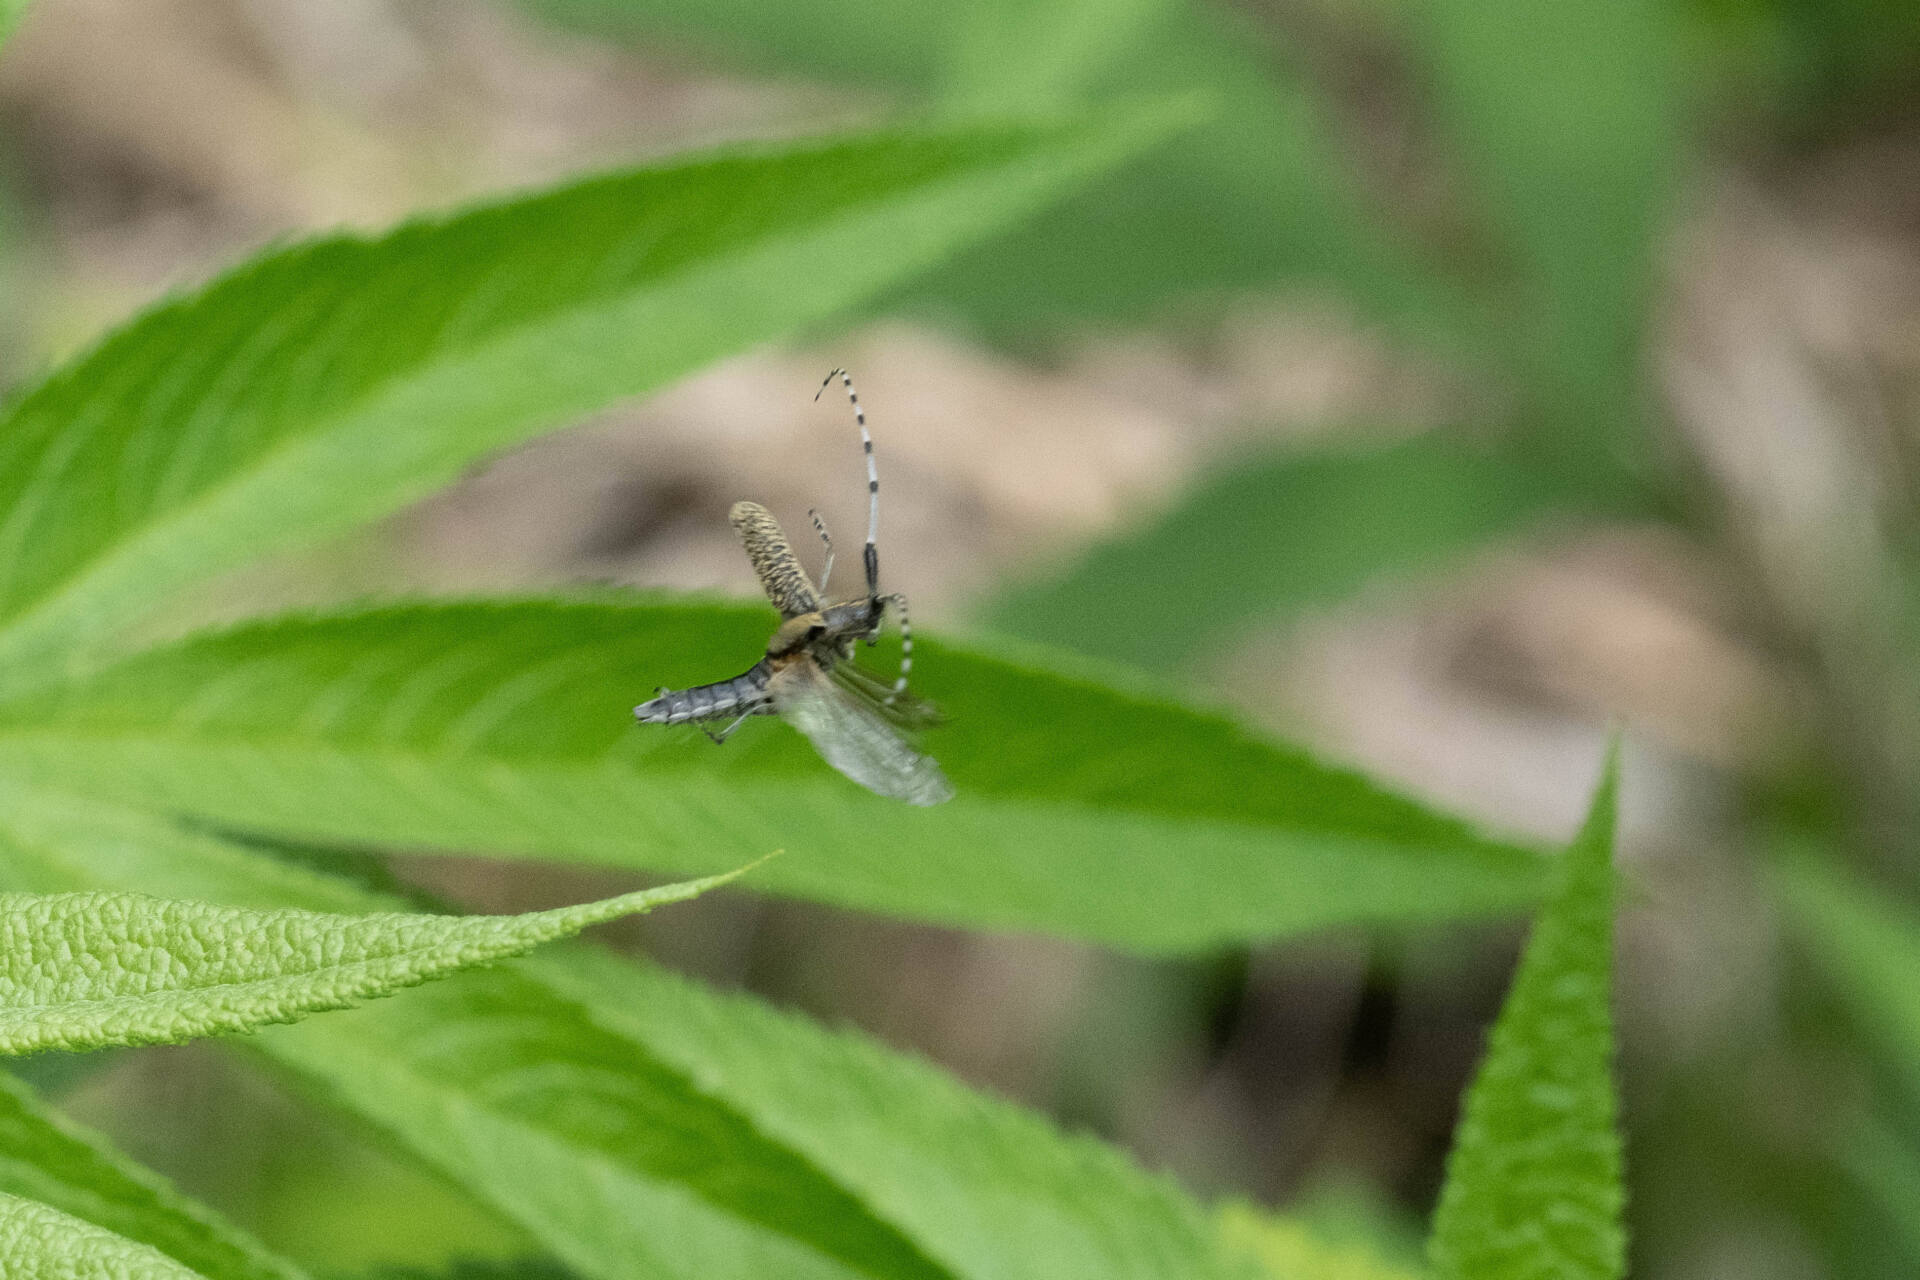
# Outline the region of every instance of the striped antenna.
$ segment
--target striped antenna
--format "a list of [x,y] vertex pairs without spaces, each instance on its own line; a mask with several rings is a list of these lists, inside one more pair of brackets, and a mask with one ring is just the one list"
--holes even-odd
[[864,412],[848,373],[844,368],[836,368],[827,375],[815,397],[816,401],[837,376],[843,384],[853,408],[860,431],[868,478],[869,504],[869,525],[863,556],[867,581],[867,592],[870,599],[878,597],[877,529],[878,519],[878,481],[871,437],[867,427]]

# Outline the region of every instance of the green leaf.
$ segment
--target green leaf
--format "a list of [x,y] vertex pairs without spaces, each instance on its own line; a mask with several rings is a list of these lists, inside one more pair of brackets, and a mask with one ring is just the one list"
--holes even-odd
[[973,109],[1093,104],[1118,93],[1204,91],[1220,106],[1212,120],[1128,168],[930,274],[909,293],[945,311],[956,307],[991,334],[1044,334],[1078,317],[1137,320],[1164,313],[1171,304],[1207,304],[1284,287],[1335,287],[1371,311],[1430,339],[1445,328],[1480,324],[1461,285],[1434,260],[1411,251],[1404,234],[1367,199],[1333,122],[1306,74],[1265,54],[1269,33],[1221,6],[1174,0],[1035,6],[1010,2],[962,7],[944,97]]
[[1652,292],[1656,240],[1671,206],[1679,162],[1678,42],[1670,4],[1651,0],[1423,0],[1415,7],[1418,42],[1434,84],[1434,98],[1491,226],[1497,266],[1509,269],[1497,287],[1512,349],[1542,387],[1571,449],[1606,442],[1639,446],[1641,337]]
[[[577,947],[547,963],[476,973],[388,1002],[265,1032],[245,1043],[300,1074],[320,1096],[357,1113],[517,1221],[566,1264],[600,1280],[767,1275],[825,1280],[846,1275],[1116,1280],[1135,1276],[1248,1277],[1196,1204],[1095,1141],[1064,1136],[1039,1117],[970,1092],[940,1072],[851,1033],[829,1031],[742,997],[722,997],[656,970]],[[0,838],[23,809],[44,811],[33,839],[14,840],[0,877],[65,876],[71,884],[169,891],[231,877],[230,894],[250,902],[305,902],[301,889],[268,859],[149,818],[130,817],[89,836],[91,815],[69,801],[16,788],[0,808]],[[143,822],[149,838],[143,858],[123,843]],[[359,894],[360,909],[380,909],[386,900]],[[337,883],[317,891],[329,902],[348,889]]]
[[1609,1007],[1614,895],[1613,848],[1617,786],[1617,742],[1610,754],[1587,821],[1563,858],[1561,885],[1536,922],[1484,1060],[1466,1099],[1428,1244],[1431,1261],[1441,1276],[1458,1280],[1614,1280],[1624,1274],[1623,1183],[1612,1068],[1613,1038]]
[[24,14],[29,0],[0,0],[0,47],[3,47],[7,39]]
[[1403,238],[1368,204],[1306,74],[1272,67],[1268,34],[1216,5],[1177,0],[1085,0],[1034,6],[1011,0],[955,6],[888,5],[881,0],[837,0],[797,8],[753,0],[522,0],[541,14],[656,46],[663,38],[692,46],[724,63],[785,77],[801,75],[889,91],[931,111],[1095,109],[1118,94],[1202,92],[1220,105],[1215,118],[1050,211],[1022,223],[910,286],[906,296],[945,317],[957,313],[988,332],[1009,337],[1040,333],[1086,317],[1136,319],[1174,303],[1241,295],[1289,285],[1335,283],[1385,315],[1422,321],[1457,316],[1464,304],[1458,285],[1398,242]]
[[113,1150],[106,1142],[48,1107],[26,1084],[0,1071],[0,1192],[41,1204],[148,1246],[211,1280],[299,1280],[301,1272],[205,1208],[181,1195],[164,1179]]
[[1920,1091],[1920,992],[1912,978],[1920,969],[1920,914],[1839,868],[1829,853],[1825,856],[1797,847],[1775,861],[1771,878],[1800,942],[1846,1004],[1855,1021],[1872,1035],[1915,1091]]
[[1432,571],[1487,543],[1585,499],[1509,455],[1475,450],[1445,435],[1431,433],[1375,449],[1280,455],[1240,463],[1203,482],[1158,520],[1098,546],[1056,578],[1014,590],[995,605],[990,620],[1007,633],[1154,670],[1176,669],[1229,638],[1235,628],[1339,601],[1376,581]]
[[443,486],[474,461],[619,399],[652,389],[711,360],[820,321],[1025,214],[1192,119],[1191,103],[1105,111],[1098,122],[908,131],[734,153],[600,178],[540,195],[402,228],[378,240],[339,237],[268,255],[197,294],[156,308],[20,399],[0,421],[0,671],[16,684],[82,665],[117,633],[181,587],[269,552],[351,527]]
[[1256,1260],[1264,1275],[1274,1280],[1420,1280],[1419,1273],[1404,1268],[1355,1242],[1329,1243],[1303,1223],[1267,1214],[1242,1204],[1232,1203],[1222,1207],[1219,1218],[1220,1229],[1229,1246]]
[[521,0],[521,7],[555,24],[654,46],[668,41],[729,64],[783,76],[802,74],[919,90],[939,80],[956,15],[942,6],[888,6],[876,0],[820,0],[801,7],[759,0]]
[[466,969],[519,955],[594,924],[690,898],[733,877],[729,875],[636,892],[584,905],[514,916],[444,916],[392,913],[350,916],[298,910],[250,910],[129,893],[0,893],[0,1054],[177,1042],[200,1036],[244,1031],[358,1003]]
[[407,606],[260,623],[136,656],[84,682],[0,705],[0,764],[20,777],[181,812],[236,829],[314,841],[571,859],[678,874],[714,872],[777,846],[791,851],[754,880],[757,888],[945,923],[1070,934],[1148,951],[1198,948],[1363,920],[1433,919],[1514,911],[1538,899],[1547,863],[1234,725],[1031,654],[1005,655],[926,639],[913,673],[952,719],[926,739],[960,794],[935,812],[880,799],[834,772],[784,723],[758,720],[717,748],[692,729],[633,724],[629,708],[659,684],[678,687],[738,674],[760,657],[775,617],[762,606],[525,601]]
[[[405,1019],[362,1018],[356,1009],[336,1035],[321,1041],[274,1032],[245,1042],[305,1075],[319,1098],[366,1117],[398,1143],[523,1227],[585,1276],[617,1280],[775,1275],[794,1280],[844,1280],[853,1275],[934,1279],[940,1275],[914,1245],[805,1160],[764,1135],[728,1103],[540,982],[523,965],[469,973],[387,1004],[419,1004]],[[373,912],[393,910],[394,899],[137,811],[0,780],[0,886],[201,894],[251,908]]]
[[146,1245],[36,1202],[0,1192],[0,1273],[12,1280],[213,1280]]
[[1920,1268],[1920,1155],[1903,1135],[1908,1125],[1895,1126],[1863,1114],[1845,1124],[1833,1141],[1833,1156],[1877,1213],[1878,1228],[1873,1235],[1900,1256],[1906,1268]]

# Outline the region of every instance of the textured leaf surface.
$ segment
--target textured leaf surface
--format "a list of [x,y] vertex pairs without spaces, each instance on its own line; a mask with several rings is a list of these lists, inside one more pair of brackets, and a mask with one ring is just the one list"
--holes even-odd
[[630,172],[396,231],[380,240],[329,239],[265,257],[194,296],[159,306],[17,401],[0,420],[0,666],[14,682],[34,680],[43,664],[72,665],[177,588],[273,550],[362,522],[448,482],[475,460],[707,362],[820,320],[1017,217],[1191,118],[1185,108],[1109,112],[1100,123],[900,133],[742,153]]
[[1616,1280],[1624,1274],[1623,1183],[1612,1068],[1613,1038],[1609,1004],[1614,900],[1612,859],[1617,787],[1616,752],[1610,758],[1585,825],[1563,858],[1562,884],[1535,924],[1485,1058],[1464,1104],[1432,1230],[1429,1254],[1440,1275],[1458,1280]]
[[1777,862],[1773,877],[1778,895],[1789,910],[1802,946],[1826,975],[1859,1024],[1872,1034],[1916,1090],[1920,1090],[1920,986],[1914,979],[1920,972],[1920,913],[1893,902],[1882,893],[1836,866],[1829,850],[1824,858],[1801,849]]
[[73,1123],[46,1105],[26,1084],[0,1071],[0,1192],[41,1204],[148,1246],[210,1280],[299,1280],[300,1272],[209,1210],[179,1194],[164,1179],[113,1150],[104,1139]]
[[132,893],[0,894],[0,1053],[183,1041],[199,1036],[244,1031],[351,1004],[524,952],[599,922],[689,899],[731,875],[637,892],[585,905],[517,916],[441,916],[394,913],[348,916],[297,910],[251,910]]
[[1241,626],[1340,601],[1365,586],[1434,569],[1493,539],[1518,531],[1556,508],[1582,502],[1533,467],[1430,433],[1378,449],[1278,456],[1243,463],[1200,485],[1154,523],[1095,548],[1059,576],[1012,592],[995,607],[991,621],[1007,633],[1154,670],[1169,670],[1206,652]]
[[235,827],[309,839],[567,858],[691,875],[718,870],[781,846],[790,852],[755,877],[755,887],[949,923],[1072,934],[1139,949],[1198,947],[1360,920],[1443,918],[1514,910],[1536,899],[1547,864],[1291,749],[1253,737],[1229,723],[1053,665],[927,641],[914,676],[952,719],[926,739],[959,795],[933,812],[876,797],[836,774],[785,724],[757,720],[718,748],[692,729],[633,724],[629,709],[658,683],[677,688],[738,673],[759,658],[774,618],[763,606],[526,602],[421,606],[266,623],[138,656],[84,683],[0,706],[0,763],[20,776],[183,811]]
[[1371,1250],[1351,1242],[1330,1243],[1303,1223],[1263,1213],[1239,1204],[1230,1204],[1220,1211],[1220,1228],[1230,1247],[1252,1257],[1269,1280],[1420,1280],[1420,1274],[1386,1259]]
[[[522,1224],[549,1250],[585,1275],[610,1280],[748,1275],[1035,1277],[1248,1277],[1196,1204],[1099,1143],[1065,1137],[1039,1117],[969,1092],[941,1073],[853,1034],[829,1031],[744,998],[719,996],[663,973],[581,948],[552,963],[474,973],[376,1005],[265,1032],[246,1043],[302,1074],[326,1097],[362,1116]],[[43,811],[33,838],[12,840],[0,881],[176,891],[230,879],[230,894],[246,902],[390,905],[331,880],[303,890],[305,872],[139,815],[103,824],[101,807],[17,790],[0,809],[0,838],[20,810]],[[146,830],[146,853],[134,852],[132,836]]]
[[12,1280],[212,1280],[151,1247],[36,1202],[0,1192],[0,1273]]
[[[359,1009],[329,1038],[262,1035],[245,1042],[302,1072],[322,1097],[366,1117],[398,1143],[513,1220],[585,1276],[614,1280],[690,1280],[767,1275],[800,1280],[938,1276],[917,1248],[798,1155],[759,1133],[738,1110],[630,1040],[606,1031],[585,1011],[518,966],[474,972],[409,994],[415,1012],[402,1019],[361,1018]],[[0,781],[0,887],[195,893],[254,908],[364,912],[393,910],[390,898],[138,811]]]

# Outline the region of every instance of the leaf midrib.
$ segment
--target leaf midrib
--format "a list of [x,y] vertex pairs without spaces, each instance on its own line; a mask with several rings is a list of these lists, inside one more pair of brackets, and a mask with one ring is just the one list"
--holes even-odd
[[[916,203],[945,188],[977,179],[984,164],[978,157],[933,181],[889,191],[878,200],[836,206],[803,221],[778,223],[729,244],[725,252],[682,261],[625,288],[595,296],[584,304],[540,312],[538,316],[502,326],[483,341],[438,352],[433,360],[367,383],[348,408],[317,417],[311,429],[283,436],[247,461],[246,466],[192,496],[162,517],[115,536],[98,548],[84,567],[0,625],[0,668],[9,667],[16,652],[33,655],[35,634],[72,610],[72,602],[102,580],[110,581],[123,566],[144,561],[143,547],[174,541],[207,513],[256,484],[261,476],[329,440],[365,416],[369,407],[399,390],[520,345],[544,329],[564,323],[565,319],[615,308],[639,295],[670,289],[730,261],[790,241],[803,241],[824,228],[892,205]],[[12,670],[3,680],[7,695],[28,691],[101,665],[99,657],[91,664],[69,663],[57,670],[43,670],[31,676]],[[690,170],[739,159],[730,154],[683,167]],[[1034,157],[1025,155],[1013,163],[1031,167]],[[813,153],[831,152],[839,143],[813,148]],[[881,133],[874,138],[893,141],[903,135]],[[1006,166],[1004,156],[984,167]],[[54,374],[55,378],[80,371],[77,367]],[[1028,129],[1037,139],[1043,131]]]
[[[640,783],[659,781],[665,786],[690,779],[719,783],[726,780],[692,765],[662,772],[658,779],[609,755],[599,757],[527,755],[506,757],[377,743],[331,744],[251,732],[214,735],[190,734],[198,749],[210,751],[248,750],[270,760],[279,755],[321,757],[345,761],[376,760],[404,766],[480,771],[491,769],[584,775],[609,773]],[[1444,833],[1421,833],[1417,839],[1395,840],[1378,833],[1242,818],[1215,812],[1132,806],[1080,797],[995,790],[962,795],[973,804],[1077,812],[1094,817],[1112,816],[1273,836],[1300,835],[1362,843],[1384,849],[1409,852],[1452,846]],[[160,730],[82,727],[71,729],[54,724],[24,727],[0,726],[0,748],[13,741],[31,749],[37,739],[73,744],[104,743],[174,751],[180,748],[181,738]],[[747,776],[737,779],[741,788],[791,788],[811,792],[840,785],[836,777],[823,773],[814,781],[809,767],[775,776]],[[1463,832],[1457,839],[1461,847],[1512,853],[1515,861],[1526,851],[1516,846],[1492,845]],[[1498,870],[1505,859],[1487,855],[1485,864]],[[74,783],[83,794],[89,790],[85,783]],[[855,802],[865,802],[865,796],[850,795]]]
[[[756,1138],[781,1151],[861,1209],[944,1277],[961,1280],[950,1266],[930,1255],[924,1242],[882,1212],[869,1199],[818,1164],[806,1150],[769,1133],[756,1116],[702,1086],[696,1076],[628,1034],[593,1016],[593,1010],[533,973],[528,980],[551,992],[601,1033],[627,1044],[636,1044],[640,1053],[674,1076],[688,1090],[730,1116]],[[492,1123],[529,1136],[533,1142],[563,1146],[583,1163],[620,1180],[639,1181],[673,1189],[722,1216],[744,1222],[733,1210],[713,1202],[689,1185],[659,1178],[622,1162],[602,1148],[582,1144],[564,1132],[540,1127],[510,1111],[489,1105],[488,1095],[446,1086],[432,1076],[412,1069],[407,1060],[389,1060],[384,1070],[402,1078],[421,1095],[447,1100],[458,1110],[488,1116]],[[519,1221],[519,1215],[491,1185],[468,1178],[463,1170],[444,1162],[437,1147],[426,1155],[417,1144],[408,1144],[446,1174],[491,1203],[502,1212]],[[819,1248],[814,1242],[753,1222],[753,1227],[778,1235],[859,1274],[872,1275],[872,1270]],[[276,1056],[269,1042],[249,1048],[270,1058]],[[293,1064],[288,1068],[305,1075],[305,1068]]]

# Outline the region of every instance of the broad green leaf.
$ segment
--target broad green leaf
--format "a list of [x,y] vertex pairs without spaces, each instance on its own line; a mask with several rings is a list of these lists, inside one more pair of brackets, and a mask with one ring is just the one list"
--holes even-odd
[[399,230],[377,240],[339,237],[268,255],[195,295],[157,307],[21,398],[0,420],[0,669],[17,685],[82,665],[122,629],[181,587],[269,552],[359,524],[449,482],[476,459],[663,383],[715,358],[816,323],[1020,217],[1190,120],[1191,104],[1105,111],[1097,123],[985,126],[881,134],[731,153],[621,174]]
[[41,1204],[148,1246],[211,1280],[299,1280],[299,1271],[205,1208],[179,1194],[166,1180],[114,1151],[106,1142],[48,1107],[26,1084],[0,1071],[0,1192]]
[[[585,1276],[607,1280],[699,1280],[767,1274],[802,1280],[939,1277],[917,1248],[805,1160],[762,1134],[733,1106],[632,1041],[612,1033],[520,966],[476,972],[410,993],[407,1002],[424,1001],[406,1019],[352,1018],[327,1041],[265,1033],[244,1043],[302,1071],[322,1099],[365,1116],[395,1141],[521,1226]],[[200,894],[243,907],[365,913],[394,910],[395,900],[139,811],[0,781],[0,887]]]
[[1266,1214],[1239,1203],[1224,1205],[1219,1216],[1220,1229],[1229,1246],[1253,1258],[1270,1280],[1421,1280],[1419,1275],[1360,1245],[1349,1242],[1329,1243],[1303,1223]]
[[945,923],[1070,934],[1146,951],[1197,948],[1364,920],[1434,919],[1512,911],[1535,901],[1548,864],[1231,723],[1030,655],[1009,656],[927,640],[913,674],[952,719],[926,739],[960,793],[953,802],[925,811],[872,795],[833,771],[784,723],[758,720],[717,748],[694,730],[633,724],[629,709],[660,683],[674,688],[737,674],[758,659],[775,618],[763,606],[525,601],[407,606],[261,623],[136,656],[84,682],[0,705],[0,765],[19,777],[177,811],[233,828],[305,840],[571,859],[678,874],[711,873],[780,846],[791,852],[754,879],[757,888]]
[[1624,1274],[1623,1183],[1612,1066],[1613,1036],[1609,1006],[1614,900],[1613,846],[1617,787],[1617,745],[1610,754],[1588,818],[1564,857],[1560,887],[1537,919],[1486,1054],[1464,1104],[1430,1238],[1429,1255],[1440,1276],[1452,1280],[1615,1280]]
[[12,1280],[215,1280],[166,1256],[158,1250],[42,1204],[0,1192],[0,1273]]
[[[319,1095],[359,1114],[524,1226],[557,1257],[592,1278],[930,1276],[1121,1280],[1131,1276],[1248,1277],[1197,1205],[1097,1142],[1064,1136],[1040,1118],[968,1091],[941,1073],[852,1033],[829,1031],[742,997],[722,997],[656,970],[575,948],[550,964],[472,973],[392,1001],[264,1032],[245,1043],[304,1076]],[[0,839],[19,810],[46,809],[32,840],[14,840],[0,876],[67,876],[71,884],[169,891],[230,876],[234,895],[253,904],[305,900],[297,878],[215,839],[133,816],[92,836],[88,814],[70,801],[16,789],[0,809]],[[144,860],[123,843],[143,821],[150,837]],[[319,891],[330,906],[346,888],[338,883]],[[391,905],[369,895],[363,911]]]
[[1643,409],[1636,391],[1645,314],[1651,298],[1657,238],[1672,202],[1679,152],[1678,60],[1672,6],[1660,0],[1423,0],[1411,8],[1436,104],[1492,233],[1492,253],[1511,347],[1539,384],[1571,450],[1606,444],[1644,447],[1635,424]]
[[1490,541],[1517,532],[1563,507],[1584,505],[1586,498],[1511,456],[1475,450],[1443,435],[1428,434],[1375,449],[1279,455],[1229,466],[1149,525],[1098,546],[1057,577],[1015,590],[996,604],[990,619],[1003,632],[1154,670],[1174,669],[1230,638],[1234,628],[1339,601],[1369,584],[1431,571]]
[[342,915],[298,910],[245,909],[131,893],[0,893],[0,1053],[13,1054],[181,1041],[201,1036],[245,1031],[356,1003],[519,954],[592,925],[687,899],[734,877],[726,875],[631,893],[593,903],[515,916],[445,916],[396,913]]
[[1913,976],[1920,971],[1920,913],[1840,869],[1830,853],[1824,857],[1802,848],[1778,859],[1772,871],[1776,891],[1787,908],[1798,939],[1845,1002],[1855,1021],[1874,1037],[1913,1088],[1920,1091],[1920,993]]

